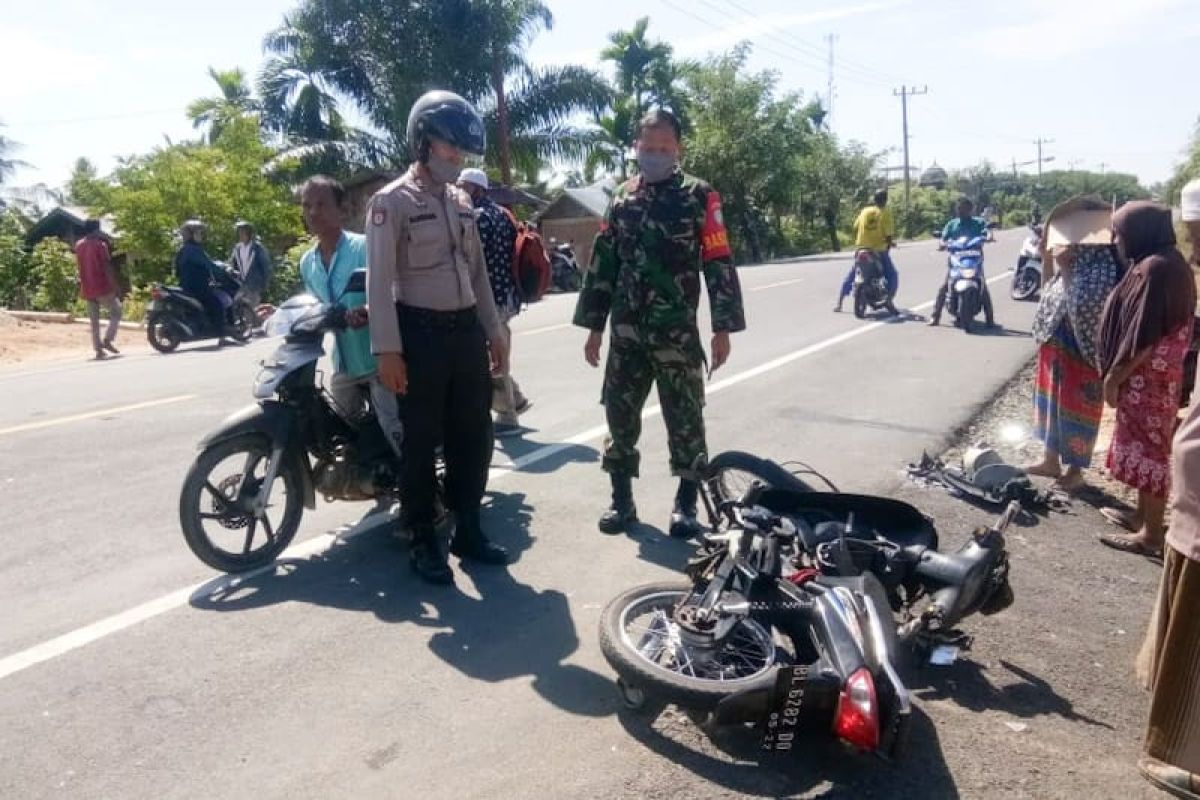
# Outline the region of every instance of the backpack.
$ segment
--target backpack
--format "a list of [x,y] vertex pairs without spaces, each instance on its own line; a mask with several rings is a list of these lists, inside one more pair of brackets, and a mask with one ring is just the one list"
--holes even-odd
[[512,267],[514,283],[522,301],[526,303],[533,303],[541,300],[550,285],[552,273],[551,262],[540,234],[533,228],[519,221],[510,210],[501,206],[516,229],[516,237]]

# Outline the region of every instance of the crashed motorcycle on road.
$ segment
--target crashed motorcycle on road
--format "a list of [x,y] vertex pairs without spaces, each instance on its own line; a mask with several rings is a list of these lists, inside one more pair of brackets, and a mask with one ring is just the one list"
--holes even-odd
[[599,640],[606,659],[617,673],[621,697],[632,709],[667,702],[704,715],[712,724],[758,723],[767,750],[791,750],[804,735],[831,734],[856,749],[891,758],[902,743],[912,704],[899,670],[908,653],[927,654],[944,643],[964,644],[956,625],[969,614],[998,612],[1012,603],[1004,534],[1017,509],[1011,507],[993,527],[979,530],[955,554],[940,554],[934,526],[912,506],[885,498],[817,491],[776,463],[733,451],[716,456],[705,472],[701,496],[713,527],[687,568],[688,581],[656,583],[630,589],[611,601],[602,614]]

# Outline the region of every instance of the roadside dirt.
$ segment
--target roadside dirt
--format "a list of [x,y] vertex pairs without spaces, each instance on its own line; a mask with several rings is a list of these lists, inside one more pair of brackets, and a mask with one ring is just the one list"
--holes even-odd
[[[20,320],[0,310],[0,371],[25,365],[50,361],[90,360],[95,356],[91,348],[89,324],[85,323],[45,323]],[[148,352],[150,348],[142,332],[123,328],[116,338],[116,346],[121,349],[122,354]]]

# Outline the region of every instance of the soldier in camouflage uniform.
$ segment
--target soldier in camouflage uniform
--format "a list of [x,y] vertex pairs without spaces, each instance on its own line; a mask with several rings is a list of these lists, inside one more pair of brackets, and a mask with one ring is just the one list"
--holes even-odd
[[638,475],[641,415],[652,384],[656,383],[668,433],[672,474],[681,478],[670,523],[672,536],[690,536],[698,533],[696,468],[707,458],[703,415],[705,354],[696,318],[702,275],[709,294],[713,330],[711,370],[725,363],[730,352],[729,333],[745,329],[741,291],[721,213],[720,196],[707,183],[679,171],[680,123],[669,111],[651,111],[641,122],[636,146],[640,175],[616,189],[601,232],[596,239],[593,257],[578,300],[574,323],[591,331],[584,353],[591,366],[598,366],[603,330],[610,317],[612,334],[602,394],[609,430],[602,465],[612,480],[613,502],[598,524],[603,533],[618,533],[638,520],[632,494],[632,479]]

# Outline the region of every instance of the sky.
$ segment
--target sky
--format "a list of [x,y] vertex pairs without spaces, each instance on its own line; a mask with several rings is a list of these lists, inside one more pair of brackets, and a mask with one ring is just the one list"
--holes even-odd
[[[894,167],[902,163],[901,101],[893,93],[903,86],[929,90],[909,99],[910,158],[915,166],[966,167],[987,159],[1000,168],[1036,171],[1037,139],[1044,139],[1045,167],[1133,172],[1148,184],[1168,178],[1200,116],[1200,4],[1194,0],[1008,0],[998,3],[945,0],[604,0],[547,0],[557,22],[533,41],[529,56],[539,64],[577,63],[599,67],[598,55],[612,30],[629,28],[640,16],[650,16],[650,36],[670,42],[680,56],[702,58],[748,40],[753,48],[749,67],[778,73],[780,90],[826,96],[828,81],[828,36],[834,36],[833,130],[844,139],[862,141]],[[118,158],[196,135],[183,112],[189,101],[216,91],[206,69],[240,66],[254,76],[262,60],[261,39],[294,4],[293,0],[208,0],[200,6],[175,0],[0,0],[0,119],[3,135],[23,145],[17,155],[32,166],[20,170],[11,184],[62,184],[78,156],[86,156],[107,172]]]

